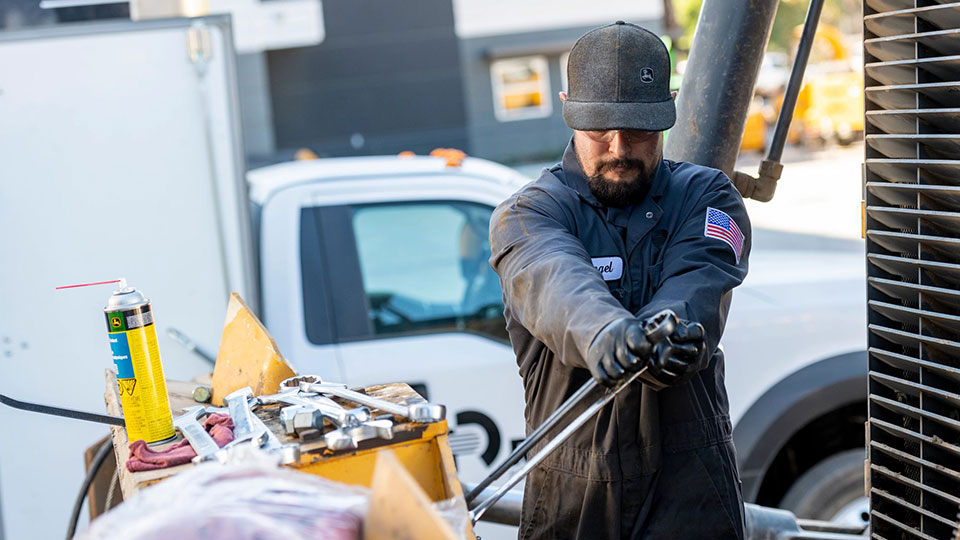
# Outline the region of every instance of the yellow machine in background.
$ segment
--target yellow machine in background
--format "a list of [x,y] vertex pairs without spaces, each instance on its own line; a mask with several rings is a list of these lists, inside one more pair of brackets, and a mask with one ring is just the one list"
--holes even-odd
[[[858,61],[852,57],[840,31],[829,25],[821,25],[814,40],[810,63],[793,115],[792,129],[796,129],[804,143],[825,143],[833,141],[846,145],[851,143],[863,134],[863,76]],[[794,35],[799,41],[801,26],[794,29]]]
[[765,110],[767,108],[762,97],[755,95],[750,104],[744,128],[740,149],[742,151],[750,151],[755,150],[761,152],[766,150],[767,133],[771,128],[768,124],[767,114]]
[[[863,78],[859,63],[851,56],[842,34],[833,26],[821,25],[816,35],[810,63],[807,68],[804,84],[801,88],[790,130],[805,144],[827,143],[833,141],[846,145],[857,139],[864,131],[864,109]],[[799,40],[802,27],[798,26],[794,31],[795,39]]]
[[[864,128],[864,115],[863,78],[858,59],[851,54],[842,33],[831,25],[821,25],[817,32],[803,84],[800,90],[787,139],[789,143],[819,146],[834,142],[844,145],[850,144],[862,135]],[[776,97],[757,95],[749,108],[740,151],[756,150],[764,151],[767,133],[775,122],[782,104],[785,88],[785,84]],[[802,26],[797,26],[794,31],[795,40],[799,42]]]

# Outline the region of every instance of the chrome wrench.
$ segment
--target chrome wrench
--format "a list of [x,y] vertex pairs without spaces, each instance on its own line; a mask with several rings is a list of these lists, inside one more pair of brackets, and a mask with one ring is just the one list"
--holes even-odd
[[332,430],[324,435],[324,440],[327,447],[332,450],[340,450],[357,448],[359,442],[366,440],[378,438],[383,439],[392,439],[393,435],[393,422],[386,419],[380,419],[376,420],[369,420],[361,423]]
[[402,405],[375,398],[362,393],[347,389],[344,384],[332,383],[324,383],[319,376],[311,375],[304,375],[287,381],[297,380],[300,389],[305,392],[312,392],[331,395],[397,416],[406,418],[415,423],[432,423],[444,420],[446,409],[444,405],[434,404],[426,402],[416,403],[409,405]]
[[281,409],[281,418],[288,433],[295,433],[303,429],[322,428],[322,419],[327,418],[337,427],[323,435],[327,448],[334,450],[357,448],[359,442],[373,438],[392,439],[393,433],[393,423],[388,420],[373,420],[367,406],[348,410],[329,399],[314,393],[302,392],[295,381],[288,384],[289,379],[280,383],[284,390],[277,394],[258,398],[258,402],[264,404],[278,402],[288,403],[294,406]]
[[300,462],[299,444],[283,445],[276,436],[256,415],[251,412],[250,403],[252,396],[252,391],[248,386],[230,393],[224,397],[224,401],[234,422],[234,432],[236,437],[241,438],[252,434],[255,436],[262,431],[266,433],[266,441],[261,447],[264,451],[279,456],[280,464],[288,464]]
[[[268,404],[281,403],[312,408],[318,411],[338,427],[354,425],[367,421],[372,418],[370,411],[367,407],[360,407],[348,410],[328,398],[319,395],[315,393],[301,392],[298,386],[284,386],[284,380],[281,384],[282,391],[276,394],[268,396],[258,396],[255,403],[263,405]],[[318,428],[323,427],[318,424]]]
[[207,414],[206,408],[199,406],[188,407],[185,413],[173,419],[173,425],[188,441],[197,455],[191,460],[195,463],[214,459],[220,448],[212,437],[204,428],[199,419]]
[[[370,419],[343,425],[334,424],[335,428],[323,434],[323,439],[328,449],[337,450],[356,448],[361,441],[375,438],[392,439],[393,433],[393,423],[387,419],[375,420]],[[311,429],[322,429],[324,415],[311,404],[305,405],[292,405],[281,410],[280,417],[288,434],[299,433],[304,430]]]

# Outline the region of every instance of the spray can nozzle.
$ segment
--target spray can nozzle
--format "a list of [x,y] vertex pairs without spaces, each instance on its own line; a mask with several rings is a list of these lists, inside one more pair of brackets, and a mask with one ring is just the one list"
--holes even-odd
[[68,289],[73,288],[83,287],[116,283],[118,284],[117,291],[123,291],[128,288],[127,282],[125,278],[121,276],[121,278],[114,280],[87,283],[71,285],[61,286],[56,287],[56,290]]

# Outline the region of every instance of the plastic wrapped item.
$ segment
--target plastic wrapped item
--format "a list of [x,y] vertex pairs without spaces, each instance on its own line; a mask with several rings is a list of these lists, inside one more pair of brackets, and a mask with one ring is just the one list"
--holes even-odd
[[461,540],[466,540],[466,530],[469,517],[469,512],[464,497],[457,497],[439,501],[432,504],[433,507],[457,534]]
[[313,475],[262,465],[232,465],[204,464],[192,468],[145,490],[94,521],[88,529],[75,538],[86,540],[200,540],[298,540],[302,539],[357,540],[362,539],[362,523],[369,497],[365,488],[337,483]]

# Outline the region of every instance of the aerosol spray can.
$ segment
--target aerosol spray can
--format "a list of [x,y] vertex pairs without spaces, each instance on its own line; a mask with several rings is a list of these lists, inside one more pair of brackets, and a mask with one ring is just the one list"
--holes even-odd
[[142,439],[149,444],[166,441],[175,435],[158,345],[151,304],[141,292],[121,281],[120,288],[113,292],[104,309],[112,355],[118,372],[117,378],[127,433],[129,441]]

